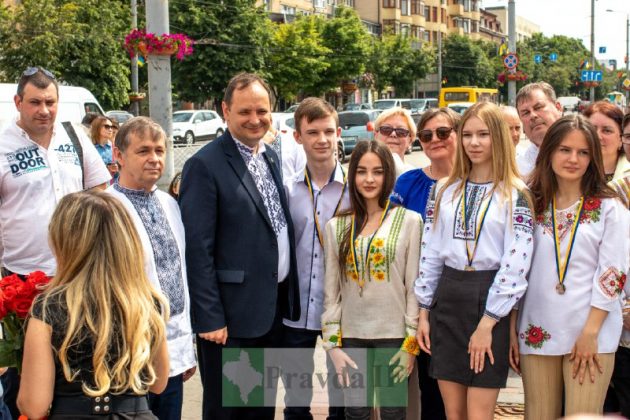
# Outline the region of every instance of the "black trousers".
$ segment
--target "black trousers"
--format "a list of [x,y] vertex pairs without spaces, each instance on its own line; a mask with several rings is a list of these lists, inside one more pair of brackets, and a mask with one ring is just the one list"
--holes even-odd
[[[253,338],[230,338],[228,329],[228,338],[225,346],[208,341],[197,336],[198,363],[203,389],[203,399],[202,408],[204,420],[216,419],[221,420],[273,420],[275,415],[275,406],[257,407],[231,407],[223,402],[223,349],[238,348],[281,348],[283,329],[282,318],[278,309],[271,329],[264,336]],[[268,393],[264,396],[275,401],[275,396]],[[269,378],[264,378],[265,383]]]

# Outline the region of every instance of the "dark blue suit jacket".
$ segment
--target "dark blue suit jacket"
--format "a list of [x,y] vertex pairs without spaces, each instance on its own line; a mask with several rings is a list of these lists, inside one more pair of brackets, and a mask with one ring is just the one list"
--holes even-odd
[[300,305],[295,252],[293,227],[281,178],[277,154],[268,146],[264,155],[271,169],[288,225],[290,245],[290,273],[282,283],[278,283],[278,243],[262,199],[229,131],[207,145],[186,162],[183,171],[179,198],[186,239],[186,257],[193,331],[197,333],[210,332],[227,326],[229,338],[253,338],[262,336],[270,330],[279,304],[283,317],[293,320],[299,319]]

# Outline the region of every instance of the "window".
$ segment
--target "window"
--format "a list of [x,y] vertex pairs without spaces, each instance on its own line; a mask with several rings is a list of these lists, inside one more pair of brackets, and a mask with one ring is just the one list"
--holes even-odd
[[402,24],[400,27],[400,33],[404,36],[409,36],[410,34],[410,26],[407,24]]
[[395,8],[396,6],[396,0],[383,0],[383,8]]
[[313,0],[313,4],[314,8],[322,8],[326,7],[326,0]]
[[430,8],[429,6],[425,6],[424,9],[424,15],[426,20],[429,21],[430,21]]
[[464,0],[464,11],[466,12],[470,12],[471,10],[471,0]]
[[423,31],[422,34],[422,39],[426,42],[430,42],[430,31]]
[[438,8],[436,7],[432,7],[432,21],[435,22],[439,22],[438,19]]
[[295,15],[296,13],[296,9],[297,8],[284,5],[281,5],[281,13],[285,14],[286,15]]
[[383,27],[384,33],[399,34],[400,32],[400,22],[396,20],[392,19],[384,19],[383,22]]
[[405,16],[409,16],[411,14],[410,5],[410,0],[400,0],[401,10],[401,15]]
[[411,0],[411,14],[414,15],[422,15],[423,8],[422,7],[421,0]]

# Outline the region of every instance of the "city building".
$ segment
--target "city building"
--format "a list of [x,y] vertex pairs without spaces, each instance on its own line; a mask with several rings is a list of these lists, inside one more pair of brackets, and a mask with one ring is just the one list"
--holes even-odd
[[497,15],[494,14],[485,9],[482,9],[481,12],[480,29],[479,33],[480,33],[481,38],[495,43],[499,45],[504,41],[507,42],[507,37],[505,33],[502,29],[501,22],[497,19]]
[[[516,16],[516,26],[515,30],[517,43],[532,37],[536,33],[541,32],[540,26],[520,16]],[[506,6],[498,6],[496,7],[491,7],[485,8],[486,11],[495,15],[505,34],[509,33],[508,10]]]
[[257,5],[265,7],[269,14],[271,20],[277,22],[290,22],[294,20],[296,16],[307,14],[321,14],[331,16],[334,12],[334,8],[338,5],[343,5],[354,8],[356,0],[257,0]]

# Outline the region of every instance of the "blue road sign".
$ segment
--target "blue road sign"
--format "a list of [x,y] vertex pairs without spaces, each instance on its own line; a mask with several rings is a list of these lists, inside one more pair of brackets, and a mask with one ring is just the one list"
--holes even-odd
[[601,46],[600,48],[599,46],[599,53],[603,54],[606,53],[606,48],[605,46]]
[[549,55],[549,59],[554,62],[557,61],[558,57],[558,54],[556,53],[552,53]]
[[540,54],[536,54],[534,57],[534,60],[536,64],[541,64],[542,62],[542,56]]
[[584,70],[581,73],[581,81],[584,82],[601,82],[602,80],[603,75],[602,71]]

